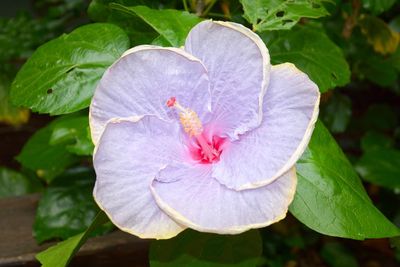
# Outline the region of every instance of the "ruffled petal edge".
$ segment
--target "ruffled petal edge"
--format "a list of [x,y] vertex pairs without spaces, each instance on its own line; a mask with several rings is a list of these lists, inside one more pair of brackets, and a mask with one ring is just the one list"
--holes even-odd
[[[106,71],[111,68],[123,58],[133,53],[139,52],[145,50],[166,50],[174,52],[186,58],[191,61],[197,62],[201,64],[207,73],[207,69],[204,65],[201,60],[190,54],[184,50],[180,48],[170,47],[164,47],[152,45],[140,45],[127,50],[123,53],[120,58],[115,61]],[[95,146],[99,141],[103,132],[108,122],[114,119],[118,120],[119,119],[124,119],[129,120],[136,121],[140,120],[143,116],[152,115],[150,114],[143,114],[139,116],[126,117],[118,118],[112,118],[103,125],[102,123],[98,123],[93,119],[92,115],[92,101],[89,107],[89,123],[91,139]],[[208,110],[211,111],[211,103],[208,103]]]
[[[261,87],[262,85],[259,97],[258,125],[262,124],[261,123],[263,118],[263,99],[267,91],[270,79],[270,69],[271,71],[270,55],[268,50],[265,44],[259,36],[255,33],[246,27],[240,24],[222,21],[212,21],[212,22],[220,25],[226,27],[236,30],[242,34],[249,38],[256,44],[259,49],[264,62],[263,67],[263,74],[264,78]],[[235,130],[234,135],[238,140],[240,134],[243,134],[252,129],[247,129],[245,130]]]
[[297,184],[297,178],[296,169],[294,166],[288,173],[292,181],[292,186],[289,191],[290,197],[288,200],[287,207],[284,213],[272,220],[267,221],[263,223],[253,224],[248,225],[244,226],[227,228],[218,230],[206,228],[194,223],[182,215],[167,204],[166,204],[156,192],[153,186],[151,186],[151,191],[153,195],[156,202],[163,211],[180,224],[192,229],[202,232],[221,234],[239,234],[252,229],[256,229],[266,227],[272,224],[280,221],[286,217],[290,205],[294,198],[296,190]]

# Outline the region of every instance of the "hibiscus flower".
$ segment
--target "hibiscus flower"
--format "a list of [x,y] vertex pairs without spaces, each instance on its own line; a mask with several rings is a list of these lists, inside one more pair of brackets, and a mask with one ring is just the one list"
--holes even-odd
[[253,228],[265,227],[284,218],[294,196],[297,182],[295,164],[308,144],[318,115],[319,95],[318,87],[305,74],[289,63],[271,66],[268,50],[259,36],[240,24],[207,20],[200,23],[191,30],[183,48],[167,48],[147,45],[137,46],[127,51],[104,73],[95,92],[90,108],[90,122],[92,137],[95,144],[94,163],[97,178],[94,193],[95,200],[117,227],[139,237],[161,239],[173,237],[188,227],[199,231],[223,234],[237,234]]

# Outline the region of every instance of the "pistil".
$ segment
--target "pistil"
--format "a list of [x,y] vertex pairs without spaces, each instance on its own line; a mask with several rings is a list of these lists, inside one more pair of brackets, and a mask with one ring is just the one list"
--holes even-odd
[[200,155],[203,161],[210,163],[219,158],[220,152],[214,146],[212,142],[208,142],[204,136],[203,131],[203,127],[201,122],[196,112],[188,108],[181,106],[178,102],[175,97],[171,97],[167,102],[167,106],[171,108],[175,108],[179,113],[179,118],[181,123],[184,130],[190,137],[194,138],[199,147],[200,147],[201,151]]

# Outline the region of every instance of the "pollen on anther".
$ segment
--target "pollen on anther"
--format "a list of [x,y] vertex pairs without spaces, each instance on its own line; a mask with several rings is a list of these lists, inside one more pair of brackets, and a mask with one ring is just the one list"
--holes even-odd
[[177,110],[179,114],[179,119],[182,125],[185,132],[189,134],[189,136],[195,136],[201,134],[203,130],[201,121],[195,111],[194,111],[189,108],[184,107],[180,105],[176,99],[176,97],[171,97],[166,103],[167,107],[173,108]]

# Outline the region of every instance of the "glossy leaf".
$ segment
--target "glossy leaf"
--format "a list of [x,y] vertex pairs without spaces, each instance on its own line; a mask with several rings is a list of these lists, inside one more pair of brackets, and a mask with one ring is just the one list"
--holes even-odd
[[392,29],[381,19],[373,16],[367,15],[362,15],[359,20],[359,24],[362,32],[366,37],[368,41],[373,47],[375,51],[384,55],[394,53],[397,49],[399,44],[400,38],[400,34]]
[[165,47],[169,47],[170,45],[169,41],[165,39],[162,35],[160,35],[154,39],[151,43],[153,45],[155,45]]
[[131,13],[127,14],[123,12],[114,9],[110,7],[110,3],[117,3],[121,4],[125,6],[148,5],[155,5],[158,1],[134,0],[92,0],[89,6],[88,10],[88,14],[90,18],[94,21],[99,22],[106,22],[114,24],[122,28],[126,32],[130,39],[131,46],[150,43],[158,34],[156,31],[139,17]]
[[350,80],[350,72],[349,67],[340,48],[333,43],[321,29],[303,26],[297,27],[290,31],[284,31],[265,33],[261,35],[269,50],[271,57],[272,64],[277,64],[287,62],[292,62],[301,70],[308,74],[311,79],[318,85],[321,92],[325,92],[329,89],[347,84]]
[[400,235],[400,230],[387,219],[373,204],[366,193],[354,169],[333,138],[321,122],[318,121],[308,148],[297,164],[298,184],[295,198],[290,207],[291,213],[304,224],[317,232],[328,235],[355,239],[376,238],[388,237]]
[[60,242],[56,245],[49,248],[48,249],[37,254],[36,257],[43,267],[66,267],[71,260],[73,256],[77,253],[79,249],[86,241],[90,235],[94,230],[108,221],[108,219],[104,212],[100,211],[97,215],[94,220],[86,231],[70,238],[64,241]]
[[351,107],[351,102],[350,98],[344,95],[338,93],[334,93],[325,106],[322,106],[321,115],[322,119],[327,127],[329,128],[331,132],[336,133],[341,133],[345,131],[350,121],[351,116],[352,112]]
[[392,6],[396,1],[397,0],[363,0],[361,1],[364,8],[370,11],[375,15],[378,15],[387,10],[391,8]]
[[37,131],[28,141],[24,146],[20,154],[16,158],[24,167],[35,171],[39,177],[49,182],[56,176],[60,174],[69,166],[78,161],[78,158],[76,157],[68,151],[64,144],[50,144],[50,140],[53,133],[53,129],[58,124],[59,119],[54,121],[47,126]]
[[0,167],[0,198],[5,197],[15,196],[19,196],[31,193],[40,190],[40,184],[35,181],[29,179],[22,174],[10,169],[4,167]]
[[199,23],[202,20],[198,17],[185,11],[181,11],[169,9],[162,10],[152,9],[145,6],[140,6],[128,7],[118,4],[111,4],[110,6],[114,9],[128,14],[132,14],[138,16],[149,25],[169,42],[172,46],[179,47],[183,45],[188,34],[192,27]]
[[262,244],[261,237],[258,230],[252,230],[239,235],[220,235],[204,233],[200,233],[192,230],[187,230],[174,238],[169,240],[153,241],[150,248],[150,267],[157,267],[182,266],[199,267],[206,266],[210,267],[237,266],[249,267],[254,266],[258,266],[262,251]]
[[168,7],[173,7],[173,1],[163,0],[158,1],[156,0],[92,0],[89,5],[88,10],[88,14],[91,19],[97,22],[102,22],[106,21],[105,19],[109,16],[112,11],[110,7],[110,3],[115,3],[120,4],[126,6],[133,6],[142,5],[147,6],[151,8]]
[[391,87],[396,84],[398,78],[398,74],[399,70],[396,70],[396,66],[400,70],[400,54],[399,52],[396,59],[396,53],[389,57],[374,53],[373,50],[366,57],[364,52],[362,56],[362,62],[358,63],[356,71],[360,72],[358,74],[361,79],[367,79],[372,82],[382,87]]
[[290,29],[303,17],[310,18],[317,18],[329,15],[323,4],[325,2],[331,2],[326,0],[299,0],[295,1],[287,0],[240,0],[243,6],[245,19],[253,25],[253,30],[258,32],[275,30]]
[[83,26],[78,28],[69,34],[65,34],[39,47],[19,72],[13,82],[10,95],[13,102],[17,105],[28,107],[35,111],[43,113],[60,114],[70,113],[88,107],[98,81],[107,67],[111,65],[129,46],[129,39],[122,29],[112,24],[97,23]]
[[67,150],[72,153],[79,155],[91,155],[93,151],[94,146],[91,140],[89,129],[88,114],[82,114],[84,115],[67,116],[58,120],[56,124],[54,124],[53,130],[49,140],[50,145],[65,144]]
[[382,147],[380,148],[375,148],[367,150],[356,164],[356,168],[364,180],[371,182],[371,183],[386,187],[390,189],[400,189],[400,150],[393,149],[389,148]]
[[0,75],[0,122],[18,126],[27,122],[29,118],[29,112],[27,109],[21,108],[16,107],[10,103],[9,98],[9,90],[11,83],[8,78],[4,75]]
[[83,231],[90,225],[96,215],[100,211],[93,199],[92,194],[94,183],[94,172],[89,169],[83,168],[75,168],[67,172],[53,181],[53,183],[47,188],[39,202],[34,224],[33,229],[33,233],[36,240],[40,243],[44,241],[56,238],[66,239]]

